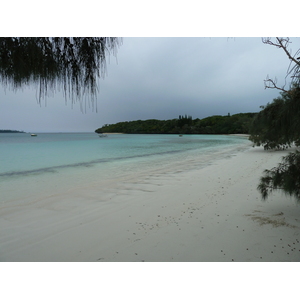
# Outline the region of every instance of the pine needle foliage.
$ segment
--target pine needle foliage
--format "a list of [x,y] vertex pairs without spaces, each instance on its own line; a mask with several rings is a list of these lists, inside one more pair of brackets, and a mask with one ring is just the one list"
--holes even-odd
[[279,189],[290,196],[294,196],[300,203],[300,152],[296,150],[296,152],[288,154],[288,155],[282,158],[282,163],[275,167],[270,170],[265,170],[264,173],[265,176],[261,177],[258,187],[263,199],[267,199],[270,194],[275,190]]
[[[254,143],[255,147],[263,145],[265,150],[274,149],[279,150],[283,150],[293,146],[300,146],[300,88],[294,85],[290,92],[285,92],[281,93],[281,97],[274,99],[272,103],[267,105],[254,119],[250,132],[251,134],[250,138]],[[298,150],[282,158],[282,163],[272,169],[264,171],[264,176],[260,177],[260,182],[257,188],[260,192],[263,200],[267,199],[270,194],[276,190],[280,190],[288,195],[293,196],[300,202],[300,152]]]
[[[290,84],[289,89],[285,89],[285,86],[281,87],[277,85],[277,80],[268,78],[265,81],[265,88],[277,89],[281,91],[281,96],[273,100],[273,102],[266,105],[260,113],[258,113],[253,122],[250,131],[250,138],[254,143],[255,146],[264,146],[264,150],[273,149],[285,149],[294,146],[300,146],[300,52],[300,48],[293,54],[290,48],[291,41],[290,38],[281,38],[277,37],[275,41],[271,38],[264,38],[263,43],[271,45],[283,50],[290,62],[285,79],[290,78]],[[293,196],[300,202],[300,153],[297,149],[295,152],[287,155],[278,166],[264,172],[264,176],[261,177],[258,188],[264,200],[275,190],[281,190],[288,195]]]
[[8,37],[4,38],[0,38],[0,80],[5,86],[9,85],[15,90],[29,84],[34,83],[39,86],[39,92],[38,99],[40,103],[42,98],[47,96],[48,90],[55,91],[56,87],[63,89],[65,98],[70,97],[74,102],[74,99],[82,99],[83,95],[90,95],[93,100],[97,92],[97,78],[104,77],[106,72],[106,58],[111,52],[115,55],[121,39],[113,37],[18,37]]
[[289,92],[282,92],[280,97],[274,99],[272,103],[269,103],[256,115],[250,128],[250,139],[254,144],[256,146],[263,146],[265,150],[274,149],[285,149],[294,145],[299,146],[300,144],[300,87],[294,85]]

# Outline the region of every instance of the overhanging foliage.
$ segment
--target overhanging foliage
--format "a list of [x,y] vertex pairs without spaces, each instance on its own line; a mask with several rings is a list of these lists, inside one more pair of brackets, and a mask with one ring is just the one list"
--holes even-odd
[[[291,43],[290,38],[277,38],[274,43],[271,38],[262,39],[264,43],[283,49],[290,62],[287,73],[286,78],[290,77],[290,85],[289,89],[285,89],[285,85],[281,87],[277,85],[277,80],[269,79],[265,80],[265,88],[277,89],[281,91],[281,97],[274,99],[272,103],[268,103],[256,117],[250,130],[251,135],[250,139],[258,146],[263,145],[265,149],[284,149],[293,145],[300,146],[300,57],[297,56],[300,54],[300,48],[293,55],[291,49],[287,49]],[[300,202],[300,152],[296,150],[296,152],[288,154],[278,166],[264,172],[265,176],[261,177],[258,189],[261,193],[263,199],[265,199],[275,190],[281,190],[287,194],[294,197]]]
[[254,144],[256,146],[264,146],[265,150],[272,149],[285,149],[294,145],[300,145],[300,134],[299,130],[300,126],[300,88],[294,85],[290,92],[281,92],[281,97],[274,99],[272,103],[268,103],[257,115],[254,119],[250,129],[250,139]]
[[39,87],[39,102],[43,96],[47,96],[48,90],[55,91],[56,87],[62,86],[65,97],[70,96],[74,101],[74,96],[80,100],[84,94],[89,94],[93,99],[96,95],[97,89],[97,85],[96,78],[105,76],[106,64],[106,56],[111,53],[115,54],[120,41],[118,38],[98,37],[93,38],[87,37],[11,37],[7,38],[0,38],[0,79],[4,85],[10,85],[14,90],[31,83],[36,83]]
[[291,196],[293,196],[300,201],[300,151],[295,151],[297,152],[291,153],[283,158],[281,163],[276,167],[275,167],[270,170],[265,170],[264,172],[265,176],[261,177],[260,184],[258,185],[258,189],[261,193],[263,199],[266,199],[273,191],[278,189]]

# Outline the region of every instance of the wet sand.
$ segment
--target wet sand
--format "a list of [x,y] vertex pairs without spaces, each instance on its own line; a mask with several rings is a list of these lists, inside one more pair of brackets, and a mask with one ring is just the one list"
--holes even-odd
[[2,203],[0,209],[0,261],[114,262],[260,262],[264,261],[279,262],[300,261],[300,206],[292,199],[279,192],[274,193],[267,201],[263,202],[256,188],[263,170],[276,166],[286,152],[267,152],[259,148],[252,148],[233,156],[220,159],[205,167],[197,170],[167,170],[121,181],[106,188],[102,186],[78,186],[64,192],[43,197],[36,201],[16,204]]

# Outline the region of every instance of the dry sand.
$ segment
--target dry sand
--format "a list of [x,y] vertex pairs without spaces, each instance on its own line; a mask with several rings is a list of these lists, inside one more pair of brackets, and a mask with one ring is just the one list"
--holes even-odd
[[2,203],[0,208],[0,261],[49,261],[134,262],[225,262],[300,261],[300,206],[292,199],[280,193],[274,193],[266,202],[262,202],[260,195],[256,188],[263,169],[275,167],[286,152],[267,152],[259,148],[252,148],[233,156],[217,160],[213,164],[197,170],[172,172],[168,171],[129,179],[104,189],[96,186],[78,187],[63,194],[51,195],[33,203],[6,204]]

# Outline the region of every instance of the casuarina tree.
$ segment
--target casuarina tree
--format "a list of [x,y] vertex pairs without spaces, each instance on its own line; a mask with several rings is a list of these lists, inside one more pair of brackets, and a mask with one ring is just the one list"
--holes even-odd
[[97,92],[97,78],[104,77],[106,70],[106,61],[107,55],[111,54],[115,55],[118,47],[123,40],[113,37],[10,37],[0,38],[0,80],[5,85],[10,85],[14,90],[33,83],[39,87],[38,100],[46,96],[49,91],[56,91],[57,88],[62,88],[65,98],[69,97],[74,101],[77,99],[81,100],[84,95],[89,95],[93,100]]
[[[289,85],[286,89],[285,85],[279,86],[276,79],[267,78],[265,81],[265,87],[280,90],[281,96],[273,100],[273,102],[266,105],[263,109],[255,118],[250,131],[251,135],[250,138],[256,146],[263,145],[266,150],[271,149],[285,149],[291,147],[296,147],[300,145],[300,64],[299,49],[293,54],[289,48],[291,41],[289,38],[276,38],[274,42],[270,37],[262,40],[266,44],[282,49],[287,56],[290,62],[285,80],[289,80]],[[257,189],[261,192],[263,199],[266,199],[274,190],[280,190],[294,197],[300,202],[300,152],[297,150],[288,154],[279,165],[269,170],[265,170]]]

